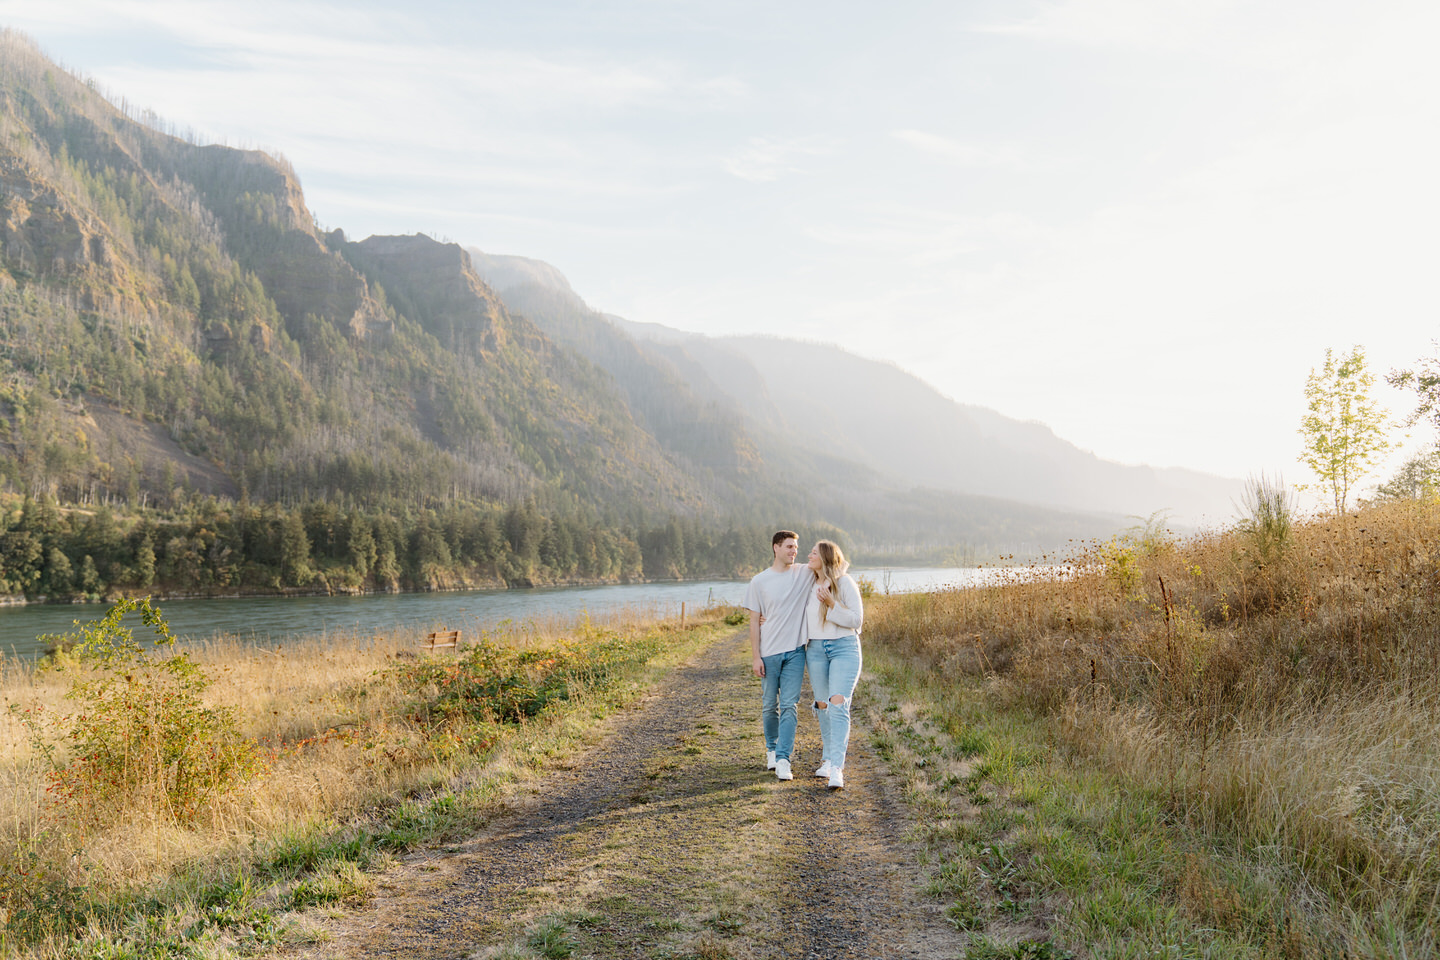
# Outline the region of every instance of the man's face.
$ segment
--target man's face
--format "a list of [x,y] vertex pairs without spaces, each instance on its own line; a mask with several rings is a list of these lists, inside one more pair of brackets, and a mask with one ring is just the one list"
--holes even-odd
[[798,554],[798,541],[794,538],[787,538],[779,544],[774,546],[774,550],[776,558],[788,564],[793,564]]

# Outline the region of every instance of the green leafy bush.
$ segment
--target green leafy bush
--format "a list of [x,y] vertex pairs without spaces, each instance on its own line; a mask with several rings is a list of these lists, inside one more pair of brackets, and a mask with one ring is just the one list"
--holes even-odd
[[[179,822],[194,821],[211,801],[232,790],[263,768],[256,744],[240,735],[232,710],[206,706],[201,696],[212,681],[185,653],[174,652],[174,637],[161,614],[147,599],[122,599],[102,618],[78,629],[71,652],[60,655],[59,665],[77,670],[66,699],[78,705],[78,713],[50,720],[32,714],[24,718],[36,747],[51,763],[48,792],[66,820],[84,827],[113,822],[128,810],[143,809],[168,815]],[[156,653],[145,650],[121,621],[133,611],[156,633]]]
[[400,682],[421,696],[415,713],[422,722],[435,723],[450,719],[517,724],[540,713],[549,703],[571,699],[580,689],[603,687],[625,667],[647,661],[658,652],[660,640],[654,635],[636,638],[613,635],[586,636],[582,641],[520,651],[485,641],[468,648],[460,657],[446,660],[427,659],[397,667]]

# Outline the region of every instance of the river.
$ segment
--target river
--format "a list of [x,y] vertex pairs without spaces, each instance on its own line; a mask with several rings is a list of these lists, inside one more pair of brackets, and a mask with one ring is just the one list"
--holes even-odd
[[[701,581],[327,597],[253,597],[162,601],[158,604],[175,635],[183,639],[208,639],[217,635],[233,635],[267,644],[282,644],[294,638],[330,633],[367,636],[397,629],[457,628],[471,632],[502,622],[557,617],[572,618],[587,612],[597,615],[628,607],[652,610],[663,615],[677,615],[683,602],[692,611],[711,603],[740,604],[745,594],[746,581]],[[73,605],[35,604],[0,608],[0,652],[29,660],[45,649],[38,636],[73,631],[73,620],[84,622],[103,616],[107,607],[101,604]],[[976,568],[913,568],[867,569],[856,567],[851,574],[870,578],[881,592],[908,592],[977,583],[987,572]],[[148,638],[149,632],[135,622],[136,638]]]

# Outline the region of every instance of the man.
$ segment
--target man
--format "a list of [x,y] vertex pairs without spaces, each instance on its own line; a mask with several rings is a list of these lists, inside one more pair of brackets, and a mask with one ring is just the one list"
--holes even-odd
[[790,759],[794,744],[797,723],[796,708],[801,689],[805,666],[804,642],[806,601],[813,586],[813,575],[807,566],[795,563],[798,551],[798,536],[794,531],[782,530],[772,536],[772,565],[751,579],[743,606],[751,611],[750,632],[753,672],[762,679],[762,722],[766,752],[766,769],[774,769],[778,780],[793,780]]

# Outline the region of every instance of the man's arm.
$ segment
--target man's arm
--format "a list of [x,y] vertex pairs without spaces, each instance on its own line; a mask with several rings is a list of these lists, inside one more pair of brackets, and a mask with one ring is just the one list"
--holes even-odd
[[760,615],[758,611],[750,610],[749,634],[752,652],[752,670],[757,677],[763,678],[765,674],[765,666],[760,651]]

